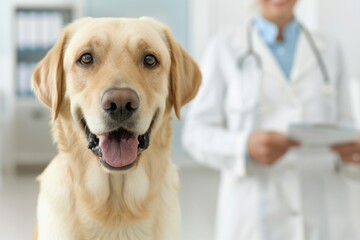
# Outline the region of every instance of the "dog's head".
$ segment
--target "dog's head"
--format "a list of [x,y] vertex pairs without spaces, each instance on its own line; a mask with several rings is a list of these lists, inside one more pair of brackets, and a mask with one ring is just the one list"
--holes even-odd
[[34,72],[32,81],[35,92],[41,101],[52,109],[52,117],[53,121],[66,115],[71,124],[82,130],[91,150],[100,156],[100,161],[105,168],[112,170],[127,169],[133,166],[138,158],[140,153],[149,146],[150,136],[151,131],[161,127],[161,119],[173,109],[179,118],[180,109],[195,96],[200,84],[200,73],[196,64],[174,39],[166,26],[150,18],[129,19],[121,18],[84,18],[66,27],[55,45],[37,66]]

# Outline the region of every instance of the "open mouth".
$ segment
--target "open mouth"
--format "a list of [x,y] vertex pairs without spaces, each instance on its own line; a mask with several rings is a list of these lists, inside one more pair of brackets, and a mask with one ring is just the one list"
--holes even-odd
[[88,148],[93,152],[98,155],[100,159],[100,163],[105,167],[110,170],[125,170],[129,169],[135,165],[139,157],[140,153],[149,147],[150,139],[150,132],[151,126],[145,134],[141,135],[137,135],[133,132],[121,127],[113,131],[105,133],[98,135],[93,134],[89,129],[86,123],[85,119],[82,119],[82,123],[84,127],[88,143]]

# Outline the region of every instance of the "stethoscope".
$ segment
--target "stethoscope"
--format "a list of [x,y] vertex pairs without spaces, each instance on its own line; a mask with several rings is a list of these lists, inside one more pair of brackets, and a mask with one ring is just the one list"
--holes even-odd
[[[334,88],[331,83],[330,79],[325,63],[317,46],[310,32],[299,22],[300,29],[304,34],[315,57],[320,68],[321,73],[323,81],[323,91],[326,95],[333,96],[336,94]],[[244,71],[247,65],[246,62],[254,62],[255,66],[257,69],[257,78],[262,79],[262,61],[260,55],[254,51],[252,32],[253,30],[254,21],[250,21],[247,28],[247,50],[238,60],[237,65],[240,70]],[[247,102],[243,105],[249,105],[242,110],[253,110],[258,105],[259,101],[259,97],[260,91],[261,81],[255,82],[254,79],[246,79],[251,81],[255,84],[254,89],[248,89],[244,90],[248,93],[251,92],[253,99],[246,97],[250,95],[244,96],[243,102]],[[250,114],[248,126],[254,127],[257,118],[255,114]],[[283,192],[279,189],[279,193],[284,199],[286,198]],[[336,171],[338,167],[338,163],[335,167]],[[291,209],[290,205],[288,208]]]
[[[270,108],[265,104],[260,104],[262,96],[261,92],[262,92],[263,69],[262,62],[260,55],[254,50],[252,33],[253,29],[254,21],[251,21],[247,29],[247,49],[245,53],[239,57],[236,63],[239,70],[240,78],[237,82],[240,86],[239,91],[240,100],[237,104],[238,108],[241,112],[249,114],[248,120],[246,124],[249,128],[255,128],[258,120],[258,115],[262,110],[267,111],[266,108]],[[332,98],[336,96],[336,92],[334,87],[331,83],[329,75],[323,59],[309,31],[304,26],[300,24],[300,28],[307,40],[320,68],[323,82],[322,90],[319,94],[327,98]],[[288,96],[292,101],[296,102],[300,99],[295,100],[296,96]]]
[[[324,92],[333,96],[335,93],[333,86],[331,84],[328,72],[323,59],[310,33],[303,25],[299,23],[301,31],[303,32],[318,63],[322,75],[324,86]],[[254,51],[252,35],[253,26],[255,21],[251,21],[247,29],[247,51],[239,58],[237,63],[239,68],[242,70],[245,68],[245,62],[251,59],[255,64],[260,74],[262,71],[262,62],[261,58],[258,53]]]

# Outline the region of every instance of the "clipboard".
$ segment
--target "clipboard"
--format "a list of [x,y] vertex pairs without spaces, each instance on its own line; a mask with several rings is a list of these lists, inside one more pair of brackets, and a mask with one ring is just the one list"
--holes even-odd
[[318,148],[329,147],[333,145],[348,143],[356,141],[358,138],[358,130],[354,127],[335,124],[324,124],[298,123],[296,124],[290,124],[288,131],[288,137],[299,142],[303,147]]

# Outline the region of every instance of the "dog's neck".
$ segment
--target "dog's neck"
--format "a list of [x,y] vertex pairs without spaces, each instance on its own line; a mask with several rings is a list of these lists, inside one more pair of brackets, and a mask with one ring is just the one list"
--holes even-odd
[[[169,167],[170,161],[170,149],[172,133],[171,122],[171,115],[167,114],[164,121],[167,125],[161,125],[152,131],[150,147],[142,153],[136,166],[132,169],[121,172],[106,172],[103,167],[99,165],[98,156],[86,148],[87,144],[86,137],[80,128],[73,127],[73,129],[68,128],[70,119],[66,116],[59,115],[58,119],[54,122],[55,126],[54,136],[59,148],[64,153],[69,155],[69,162],[67,163],[72,174],[76,189],[73,192],[79,196],[74,199],[83,201],[89,210],[95,212],[91,215],[100,216],[100,221],[108,221],[113,218],[120,219],[125,217],[130,219],[139,218],[143,218],[147,208],[146,204],[151,204],[151,200],[156,196],[165,181],[161,180],[167,176],[160,176],[165,173],[164,169]],[[84,156],[80,159],[76,159],[75,156]],[[96,210],[92,206],[97,206]]]

